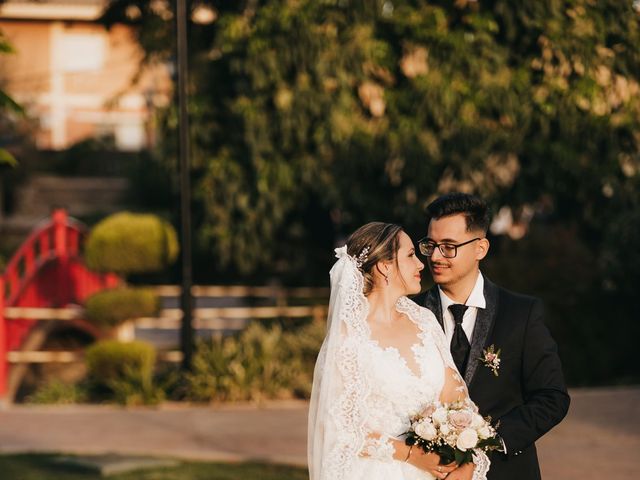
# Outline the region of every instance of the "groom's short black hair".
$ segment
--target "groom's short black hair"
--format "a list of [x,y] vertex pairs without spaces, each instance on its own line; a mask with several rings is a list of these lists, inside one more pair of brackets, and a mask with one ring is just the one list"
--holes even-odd
[[450,193],[439,197],[427,206],[426,210],[427,214],[427,226],[431,220],[454,215],[461,214],[465,215],[467,231],[482,231],[486,235],[490,222],[490,216],[489,209],[485,201],[474,195],[462,193]]

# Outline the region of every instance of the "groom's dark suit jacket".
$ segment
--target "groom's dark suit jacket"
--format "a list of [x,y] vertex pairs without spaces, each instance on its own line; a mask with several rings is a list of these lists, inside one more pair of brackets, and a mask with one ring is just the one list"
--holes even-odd
[[[541,478],[536,450],[534,442],[562,420],[567,413],[570,401],[565,384],[556,344],[543,322],[543,304],[539,299],[513,293],[495,285],[485,277],[484,290],[486,309],[478,309],[467,369],[464,376],[471,398],[478,406],[483,416],[490,415],[493,421],[500,421],[498,432],[506,444],[507,454],[495,452],[491,454],[491,466],[488,480],[536,480]],[[432,311],[443,326],[442,308],[438,288],[434,287],[416,297],[414,301]],[[501,350],[501,361],[497,377],[480,361],[484,349],[491,345]]]

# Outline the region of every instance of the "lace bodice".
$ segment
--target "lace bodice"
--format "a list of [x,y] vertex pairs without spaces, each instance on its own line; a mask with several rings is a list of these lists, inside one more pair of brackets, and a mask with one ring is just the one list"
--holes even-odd
[[409,415],[419,412],[425,405],[438,399],[444,383],[444,363],[439,350],[432,337],[427,318],[415,318],[416,312],[410,312],[406,298],[399,303],[399,309],[415,322],[420,330],[418,341],[411,349],[420,372],[419,376],[411,369],[396,347],[381,347],[376,340],[370,339],[359,352],[361,364],[364,368],[364,374],[371,389],[366,401],[369,414],[365,422],[365,429],[390,437],[398,437],[409,429]]

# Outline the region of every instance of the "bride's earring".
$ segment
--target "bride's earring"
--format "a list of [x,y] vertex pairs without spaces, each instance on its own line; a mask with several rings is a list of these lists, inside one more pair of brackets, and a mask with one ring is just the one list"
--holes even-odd
[[379,265],[377,264],[376,263],[376,268],[381,275],[385,278],[386,285],[388,286],[389,284],[388,272],[389,270],[388,266],[385,266],[385,269],[387,273],[382,272]]

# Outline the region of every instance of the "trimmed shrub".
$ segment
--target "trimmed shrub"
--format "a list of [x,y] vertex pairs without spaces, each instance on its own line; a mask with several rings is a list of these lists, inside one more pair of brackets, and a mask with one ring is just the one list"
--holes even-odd
[[177,258],[179,247],[176,233],[173,227],[166,221],[154,215],[148,214],[136,214],[128,212],[123,212],[109,216],[97,224],[92,230],[85,244],[85,260],[89,268],[98,271],[109,271],[122,274],[143,273],[158,271],[172,264]]
[[87,319],[96,325],[103,327],[114,327],[129,319],[144,317],[157,316],[161,306],[160,298],[151,289],[133,288],[118,288],[116,289],[102,291],[95,294],[88,298],[85,304]]
[[156,352],[153,346],[144,342],[138,341],[124,343],[112,340],[98,342],[87,349],[85,358],[88,370],[88,378],[94,394],[109,399],[113,399],[119,403],[128,405],[147,404],[153,404],[163,400],[163,393],[154,386],[153,378],[156,356]]

